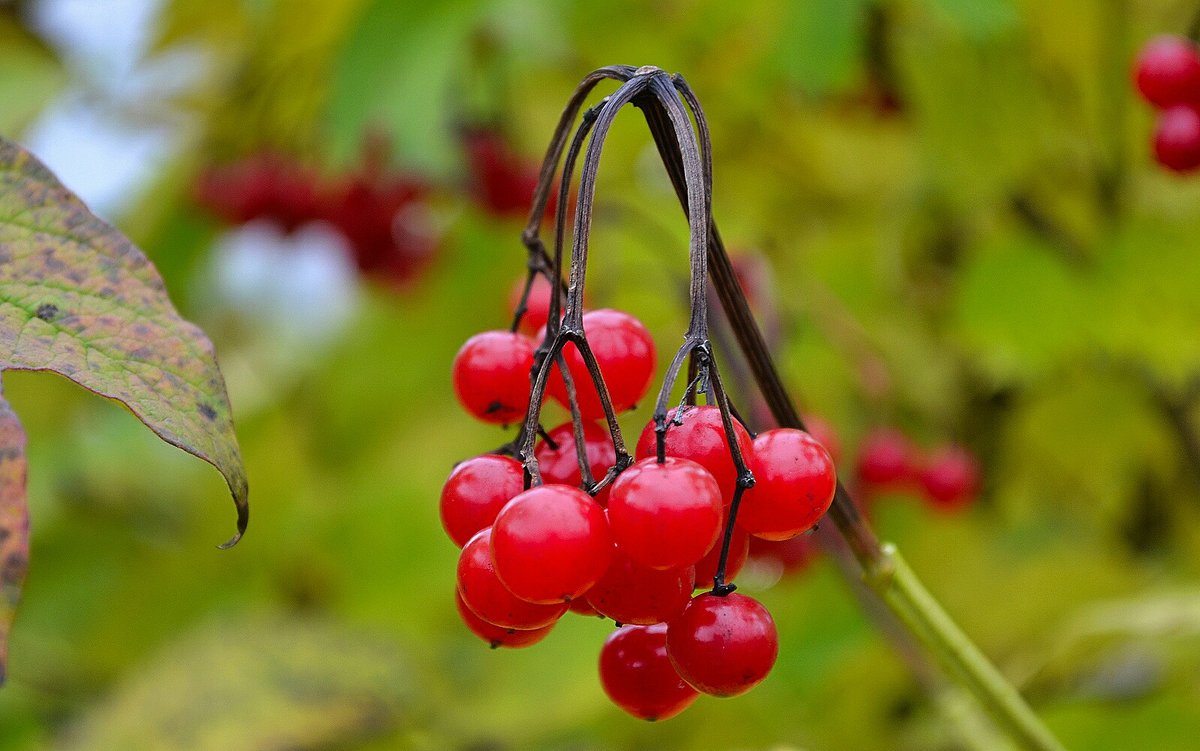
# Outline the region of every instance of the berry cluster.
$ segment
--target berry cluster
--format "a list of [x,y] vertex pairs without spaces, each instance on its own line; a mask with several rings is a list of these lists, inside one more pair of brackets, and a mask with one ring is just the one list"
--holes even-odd
[[[754,436],[715,404],[681,406],[643,427],[631,458],[600,420],[605,415],[599,394],[576,347],[567,345],[562,360],[574,389],[556,372],[547,383],[547,394],[572,410],[573,418],[541,435],[527,464],[500,453],[478,456],[458,464],[443,487],[439,509],[447,535],[462,548],[457,569],[457,608],[468,629],[494,647],[525,647],[540,641],[567,611],[610,618],[619,625],[600,650],[599,669],[602,686],[615,704],[638,718],[663,720],[679,713],[701,693],[734,697],[765,679],[779,652],[776,627],[765,606],[728,585],[746,561],[751,539],[792,540],[812,528],[831,504],[837,482],[831,455],[807,432],[789,429],[768,430]],[[539,348],[537,340],[519,332],[521,315],[510,331],[488,331],[469,338],[453,361],[453,381],[460,403],[478,419],[500,424],[523,421],[531,404],[531,374]],[[635,317],[620,311],[602,308],[582,314],[584,331],[615,412],[627,411],[646,394],[655,369],[655,348],[648,331]],[[543,307],[516,301],[518,309],[539,310]]]
[[366,150],[362,164],[353,172],[323,179],[315,170],[281,154],[265,153],[203,172],[196,186],[195,199],[222,221],[237,226],[255,220],[270,220],[290,233],[311,222],[323,222],[335,228],[346,240],[359,271],[366,275],[394,282],[407,281],[430,261],[438,244],[429,204],[432,188],[426,181],[410,175],[386,171],[380,148]]
[[971,504],[977,496],[980,482],[980,467],[974,455],[964,448],[954,444],[943,445],[926,454],[922,453],[904,433],[894,428],[878,428],[868,433],[860,443],[856,475],[860,486],[867,493],[876,490],[915,489],[930,506],[938,510],[953,511]]
[[1190,172],[1200,167],[1200,48],[1192,41],[1181,36],[1165,35],[1151,40],[1141,51],[1136,61],[1133,76],[1137,89],[1145,100],[1160,111],[1153,138],[1153,149],[1156,160],[1163,166],[1176,172]]

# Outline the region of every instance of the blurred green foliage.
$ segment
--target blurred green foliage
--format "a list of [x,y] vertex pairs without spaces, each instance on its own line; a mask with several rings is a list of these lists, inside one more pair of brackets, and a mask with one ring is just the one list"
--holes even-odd
[[[170,101],[200,126],[118,222],[160,266],[178,306],[217,340],[251,481],[254,524],[236,550],[216,552],[229,523],[222,482],[209,468],[156,441],[130,416],[48,375],[8,374],[6,392],[30,433],[33,563],[11,641],[9,683],[0,693],[0,749],[387,749],[958,749],[973,732],[952,699],[929,698],[863,613],[828,561],[760,592],[781,626],[781,662],[763,685],[738,700],[705,699],[673,722],[639,724],[605,701],[594,672],[606,624],[571,618],[533,650],[491,653],[458,625],[451,598],[456,550],[440,533],[435,499],[453,462],[504,443],[509,434],[473,422],[455,407],[447,375],[452,354],[470,333],[505,325],[507,290],[525,267],[517,222],[495,221],[469,202],[456,122],[494,120],[536,161],[570,90],[588,70],[609,63],[652,64],[684,73],[707,110],[714,136],[715,212],[730,246],[768,258],[780,331],[776,355],[802,407],[837,427],[851,468],[856,440],[874,425],[897,424],[924,446],[960,440],[985,464],[984,496],[963,514],[938,515],[903,493],[873,499],[871,516],[969,633],[1022,689],[1069,749],[1191,749],[1200,719],[1200,465],[1196,448],[1200,362],[1200,181],[1163,174],[1149,158],[1150,112],[1133,97],[1127,66],[1150,35],[1185,31],[1195,9],[1181,2],[971,0],[536,3],[498,0],[435,3],[167,0],[152,55],[184,47],[206,51],[206,73]],[[332,173],[353,162],[368,131],[391,137],[394,164],[436,182],[444,245],[426,275],[401,289],[366,282],[362,309],[332,345],[279,351],[270,332],[219,309],[205,283],[218,226],[191,202],[191,187],[202,166],[267,149],[296,155]],[[684,326],[686,228],[636,112],[614,126],[601,171],[589,295],[593,304],[627,308],[647,321],[664,353],[673,349]],[[0,12],[0,132],[17,137],[69,75],[11,15]],[[622,421],[632,431],[646,419],[645,408]]]

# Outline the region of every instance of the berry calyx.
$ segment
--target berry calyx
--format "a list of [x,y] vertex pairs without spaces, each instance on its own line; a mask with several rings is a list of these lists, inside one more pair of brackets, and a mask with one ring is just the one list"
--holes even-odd
[[491,526],[500,510],[508,501],[523,491],[523,469],[521,464],[510,457],[486,453],[457,464],[441,490],[439,510],[443,527],[453,542],[461,548],[480,530]]
[[811,528],[830,507],[836,487],[836,474],[832,460],[825,448],[806,432],[793,429],[773,429],[759,434],[754,440],[750,463],[756,484],[744,492],[736,523],[750,533],[767,539],[780,540],[791,538]]
[[[684,408],[681,422],[676,424],[677,409],[673,408],[667,412],[667,429],[664,435],[665,455],[694,461],[709,471],[717,481],[726,506],[731,502],[737,484],[737,474],[724,429],[719,408],[711,404]],[[636,455],[638,459],[656,457],[657,447],[655,425],[651,420],[641,433],[636,446]],[[733,432],[742,456],[748,461],[751,450],[751,438],[743,426],[734,419]]]
[[659,570],[640,565],[628,557],[618,548],[606,573],[586,594],[587,601],[596,612],[619,623],[648,625],[665,621],[679,614],[690,600],[695,586],[695,570],[691,566],[677,569]]
[[952,511],[970,504],[978,492],[980,471],[978,462],[970,452],[960,446],[951,445],[940,448],[929,457],[919,479],[926,498],[932,506],[941,510]]
[[500,512],[492,528],[491,551],[497,575],[507,588],[519,598],[537,603],[569,602],[591,588],[607,570],[613,554],[613,544],[604,510],[589,496],[578,488],[555,484],[536,487],[517,495]]
[[1190,172],[1200,166],[1200,112],[1195,105],[1175,105],[1164,110],[1160,115],[1153,139],[1153,146],[1156,159],[1162,166],[1177,172]]
[[659,569],[670,569],[693,565],[712,548],[721,529],[724,508],[718,484],[707,470],[691,460],[668,457],[662,465],[652,458],[640,460],[622,473],[613,484],[608,503],[609,522],[614,540],[628,556],[642,565]]
[[705,592],[693,598],[681,614],[668,623],[666,644],[668,656],[679,675],[696,690],[715,696],[728,697],[744,693],[762,681],[774,665],[778,652],[778,636],[774,622],[764,605],[750,597],[737,593],[720,596]]
[[667,624],[646,625],[629,625],[619,628],[610,635],[601,649],[599,661],[599,675],[603,689],[614,704],[635,717],[651,721],[670,719],[686,709],[698,696],[697,691],[683,681],[673,667],[667,655]]
[[[586,312],[582,317],[585,335],[598,364],[611,399],[614,412],[622,412],[634,407],[647,391],[653,377],[656,359],[656,352],[652,336],[638,319],[624,312],[611,309],[600,309]],[[572,342],[564,347],[562,354],[574,382],[580,413],[586,419],[601,419],[605,416],[598,392],[593,384],[581,354]],[[547,392],[564,406],[569,405],[565,382],[556,367],[551,369]]]
[[460,594],[456,591],[455,595],[456,609],[461,619],[470,631],[489,644],[491,648],[521,648],[532,646],[546,637],[552,629],[553,625],[527,630],[510,629],[496,626],[481,619],[464,603]]
[[453,384],[457,397],[466,410],[483,421],[500,424],[508,424],[524,418],[531,390],[530,377],[535,346],[529,338],[517,333],[505,331],[487,331],[468,338],[456,355],[452,366]]
[[[575,446],[573,424],[569,421],[548,432],[549,441],[542,439],[535,448],[535,454],[544,482],[581,487],[582,477]],[[593,421],[585,420],[582,424],[585,452],[593,481],[599,481],[616,462],[616,455],[611,437],[606,428]],[[611,485],[601,490],[594,498],[597,502],[606,507]]]
[[567,611],[567,604],[561,603],[548,605],[532,603],[521,599],[512,594],[496,575],[490,551],[491,528],[482,530],[469,540],[461,552],[457,568],[457,589],[467,607],[484,621],[500,627],[524,630],[539,628],[553,624]]
[[1148,102],[1161,108],[1179,104],[1200,102],[1200,55],[1195,44],[1183,37],[1172,35],[1162,35],[1150,41],[1138,56],[1134,69],[1134,80],[1139,91]]

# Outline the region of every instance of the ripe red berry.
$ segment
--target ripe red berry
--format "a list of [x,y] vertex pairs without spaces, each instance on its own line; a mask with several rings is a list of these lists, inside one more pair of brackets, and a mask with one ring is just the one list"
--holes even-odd
[[692,599],[681,615],[669,622],[667,630],[667,652],[672,664],[682,678],[699,691],[716,696],[728,697],[744,693],[764,679],[774,665],[778,652],[778,636],[774,622],[765,606],[752,598],[736,593],[720,596],[705,592]]
[[940,448],[930,456],[920,476],[920,482],[926,497],[932,506],[945,510],[953,510],[969,504],[976,496],[978,489],[980,472],[978,462],[970,452],[959,446],[950,445]]
[[461,347],[454,360],[452,368],[454,388],[460,402],[469,413],[486,422],[506,424],[522,419],[526,412],[531,391],[530,377],[535,346],[531,340],[520,334],[504,331],[486,331],[472,337]]
[[[583,325],[587,339],[599,366],[616,413],[631,409],[645,394],[653,377],[655,366],[655,347],[650,333],[640,321],[627,313],[611,309],[599,309],[583,314]],[[604,413],[598,393],[593,385],[582,356],[574,344],[567,344],[563,351],[563,356],[574,382],[581,414],[586,419],[603,419]],[[547,388],[548,393],[563,405],[568,405],[566,386],[557,368],[552,368]]]
[[587,601],[596,612],[617,622],[646,625],[665,621],[679,614],[690,600],[695,584],[695,572],[693,567],[663,570],[652,569],[638,564],[622,552],[618,546],[612,562],[604,576],[586,594]]
[[[751,537],[735,523],[726,565],[725,576],[725,582],[733,581],[743,568],[748,556]],[[714,586],[714,579],[719,562],[724,533],[724,526],[720,535],[710,551],[699,561],[695,565],[695,587],[700,588],[708,588]]]
[[[545,440],[540,441],[534,450],[539,469],[545,482],[581,487],[582,477],[575,448],[573,424],[569,421],[549,431],[548,435],[555,448]],[[599,481],[616,462],[616,455],[611,436],[606,428],[592,421],[584,421],[582,425],[585,451],[593,481]],[[606,506],[611,484],[594,497],[602,506]]]
[[507,648],[522,648],[530,646],[544,639],[554,626],[550,625],[541,628],[528,630],[508,629],[493,625],[481,619],[466,606],[457,590],[455,596],[456,607],[461,619],[470,631],[490,645],[493,649],[502,647]]
[[464,461],[455,466],[442,489],[439,508],[442,524],[450,539],[461,548],[478,531],[491,526],[501,508],[510,500],[524,490],[522,465],[510,457],[492,454],[485,454]]
[[880,428],[872,431],[865,436],[860,444],[857,468],[858,479],[866,485],[879,486],[889,486],[908,480],[913,474],[913,459],[915,452],[908,438],[899,430],[892,428]]
[[599,673],[602,686],[613,703],[633,716],[651,721],[668,719],[680,713],[692,703],[699,694],[679,677],[666,654],[667,624],[646,626],[629,625],[619,628],[609,636],[600,652]]
[[1177,172],[1190,172],[1200,166],[1200,111],[1194,105],[1175,105],[1164,110],[1160,115],[1154,135],[1153,146],[1156,159],[1162,166]]
[[492,529],[492,557],[499,579],[519,598],[538,603],[567,602],[583,594],[597,582],[607,569],[613,555],[613,544],[603,508],[582,490],[563,485],[543,485],[524,492],[513,499],[501,510]]
[[1180,36],[1164,35],[1150,41],[1139,55],[1134,68],[1134,78],[1138,89],[1147,101],[1159,107],[1167,107],[1179,104],[1200,102],[1200,53],[1192,42]]
[[[470,192],[480,206],[494,216],[524,218],[529,214],[539,175],[539,166],[516,153],[503,133],[498,128],[483,126],[464,127],[461,133],[470,179]],[[554,193],[547,208],[548,212],[552,211]]]
[[566,603],[550,604],[536,604],[522,600],[511,593],[496,575],[490,553],[491,529],[480,530],[462,549],[457,567],[457,590],[468,608],[483,620],[500,627],[524,630],[539,628],[553,624],[567,611]]
[[[681,425],[673,422],[677,409],[668,410],[668,423],[664,439],[665,455],[692,460],[709,471],[717,481],[726,505],[731,501],[736,487],[737,475],[724,430],[719,408],[710,404],[685,408]],[[656,457],[656,436],[655,425],[652,419],[643,430],[636,445],[636,455],[639,459]],[[735,419],[733,423],[735,437],[744,460],[748,462],[751,451],[751,440],[749,434]]]
[[652,458],[640,460],[619,475],[613,485],[609,499],[608,514],[614,540],[629,557],[641,564],[652,568],[667,569],[693,565],[711,549],[720,531],[723,519],[723,507],[719,486],[707,470],[691,460],[668,457],[662,465]]
[[757,484],[744,492],[736,523],[751,534],[774,540],[788,539],[810,529],[830,507],[836,487],[836,473],[828,452],[808,432],[792,429],[775,429],[762,432],[754,440],[750,465]]

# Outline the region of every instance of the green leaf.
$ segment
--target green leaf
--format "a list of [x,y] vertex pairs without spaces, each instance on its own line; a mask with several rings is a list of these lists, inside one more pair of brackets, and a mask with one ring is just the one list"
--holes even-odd
[[[91,213],[44,165],[18,146],[0,138],[0,369],[53,371],[96,393],[119,401],[165,441],[214,465],[226,479],[237,509],[237,533],[220,547],[233,546],[244,532],[248,519],[247,481],[232,423],[231,410],[211,342],[199,328],[181,318],[169,301],[162,279],[148,259],[123,235]],[[23,434],[14,419],[0,431],[0,456],[21,456]],[[11,614],[8,610],[0,610],[0,637]],[[24,485],[22,481],[17,506],[24,507]],[[19,468],[0,466],[15,477]],[[4,588],[20,585],[3,579]]]
[[26,474],[25,435],[19,421],[4,398],[0,383],[0,684],[4,682],[8,631],[19,599],[28,561],[28,511],[26,499]]

